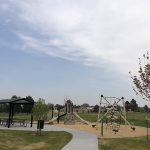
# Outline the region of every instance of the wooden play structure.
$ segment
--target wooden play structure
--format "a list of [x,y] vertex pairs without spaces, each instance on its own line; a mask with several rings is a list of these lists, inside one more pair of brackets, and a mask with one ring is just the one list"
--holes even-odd
[[59,123],[60,119],[63,118],[64,122],[64,124],[75,124],[74,116],[73,111],[73,104],[71,100],[66,100],[65,103],[64,108],[58,110],[55,108],[53,108],[52,113],[52,119],[48,121],[50,122],[48,123],[52,123],[57,120],[57,123]]
[[112,130],[115,134],[119,131],[120,125],[124,123],[126,125],[131,126],[129,127],[133,130],[135,130],[135,127],[130,124],[127,120],[126,118],[126,114],[124,98],[110,97],[106,97],[102,95],[101,96],[99,105],[99,109],[97,123],[97,129],[101,131],[101,136],[103,136],[104,130],[104,128],[108,129],[108,128]]
[[52,125],[54,121],[57,121],[58,125],[60,120],[60,119],[64,121],[64,124],[71,125],[75,124],[75,118],[76,118],[82,123],[87,125],[91,125],[91,122],[85,120],[76,113],[78,112],[74,112],[73,109],[73,102],[69,99],[70,100],[65,100],[65,103],[64,108],[57,110],[57,108],[53,107],[52,112],[52,116],[51,118],[53,119],[49,120],[50,125],[51,123]]

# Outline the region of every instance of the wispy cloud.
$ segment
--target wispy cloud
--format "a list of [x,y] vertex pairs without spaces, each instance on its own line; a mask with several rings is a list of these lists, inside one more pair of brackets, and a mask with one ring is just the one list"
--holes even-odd
[[30,48],[32,50],[42,52],[49,55],[73,61],[77,61],[85,65],[92,66],[100,66],[106,64],[111,67],[119,69],[122,72],[128,73],[129,70],[135,67],[137,57],[149,49],[150,45],[150,8],[149,10],[150,2],[146,0],[128,0],[124,1],[116,0],[113,1],[109,0],[63,0],[65,1],[57,0],[26,0],[22,1],[18,0],[7,0],[3,2],[3,12],[13,10],[19,22],[22,22],[22,26],[26,26],[26,30],[21,28],[17,31],[18,36],[23,40],[24,44],[23,49],[26,50]]

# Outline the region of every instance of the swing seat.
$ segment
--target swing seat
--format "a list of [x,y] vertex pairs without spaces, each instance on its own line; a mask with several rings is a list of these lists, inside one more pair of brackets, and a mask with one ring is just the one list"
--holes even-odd
[[96,124],[92,124],[92,127],[95,128],[96,126]]
[[134,132],[136,128],[135,127],[131,127],[131,128]]
[[118,133],[118,129],[113,129],[112,131],[115,132],[115,135],[117,131]]

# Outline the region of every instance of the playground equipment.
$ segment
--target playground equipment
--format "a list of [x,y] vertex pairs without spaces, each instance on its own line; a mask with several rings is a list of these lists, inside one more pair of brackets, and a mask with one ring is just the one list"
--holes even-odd
[[75,124],[75,122],[73,112],[73,102],[71,100],[67,100],[65,103],[66,113],[64,121],[64,124],[72,124],[70,125]]
[[111,128],[114,133],[116,134],[119,130],[121,123],[121,122],[123,119],[126,126],[127,124],[132,128],[130,129],[135,130],[135,127],[134,127],[128,122],[126,118],[126,114],[124,98],[122,97],[123,98],[111,97],[105,97],[102,95],[101,95],[99,107],[98,117],[97,122],[97,130],[98,128],[99,123],[101,123],[101,136],[103,136],[104,125],[107,128],[105,129]]
[[59,124],[60,118],[64,118],[63,121],[64,119],[64,124],[75,124],[75,122],[73,112],[73,104],[71,100],[66,100],[64,108],[63,108],[59,110],[58,111],[55,107],[52,111],[52,119],[48,121],[50,122],[48,123],[52,123],[57,120],[57,124],[58,122]]
[[73,112],[74,115],[84,124],[90,125],[91,123],[90,122],[85,120],[79,116],[76,112]]
[[71,100],[67,100],[66,99],[65,104],[64,108],[63,108],[59,110],[56,110],[58,109],[54,107],[52,111],[52,118],[53,119],[49,120],[50,125],[51,124],[55,121],[57,121],[58,124],[60,120],[62,117],[64,121],[64,124],[75,124],[75,121],[74,116],[80,120],[83,124],[91,125],[91,124],[90,122],[85,120],[79,116],[76,112],[73,112],[73,102]]
[[53,107],[51,114],[52,118],[53,119],[49,120],[49,123],[52,124],[54,124],[52,123],[58,119],[58,111],[56,107]]

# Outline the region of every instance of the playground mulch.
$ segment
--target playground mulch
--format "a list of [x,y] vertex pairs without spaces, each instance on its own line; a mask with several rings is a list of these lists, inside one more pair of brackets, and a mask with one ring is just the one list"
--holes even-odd
[[[112,130],[112,128],[107,126],[108,127],[104,126],[103,135],[104,138],[119,138],[130,137],[134,137],[145,136],[146,134],[146,130],[148,130],[144,127],[134,126],[135,127],[135,131],[132,130],[130,126],[126,125],[121,125],[118,132],[116,132],[116,135]],[[98,127],[98,130],[96,127],[94,128],[90,125],[83,124],[79,122],[78,122],[74,125],[64,125],[63,121],[62,123],[61,121],[60,124],[53,124],[56,126],[63,128],[67,128],[74,129],[80,131],[84,131],[90,133],[96,134],[98,137],[102,137],[101,134],[100,127]],[[150,129],[149,127],[149,131],[150,133]]]

